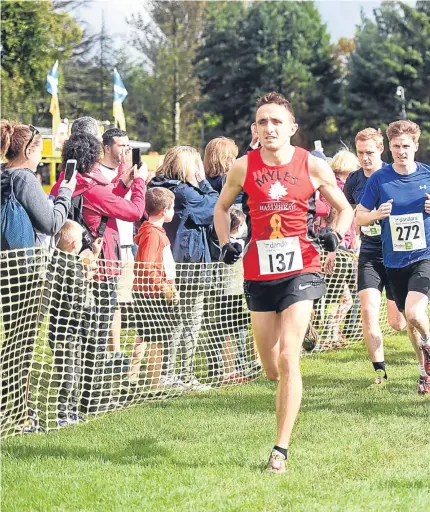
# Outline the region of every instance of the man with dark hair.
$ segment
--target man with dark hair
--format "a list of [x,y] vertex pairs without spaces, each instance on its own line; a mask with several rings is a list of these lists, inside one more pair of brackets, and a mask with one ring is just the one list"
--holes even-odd
[[215,209],[215,225],[221,247],[221,260],[230,265],[239,260],[242,250],[238,244],[230,242],[230,207],[239,193],[243,191],[247,194],[252,237],[244,257],[245,296],[250,310],[254,337],[268,379],[278,382],[276,405],[277,425],[277,439],[268,462],[267,471],[273,473],[285,473],[289,440],[300,407],[302,392],[302,381],[300,371],[300,352],[307,327],[310,321],[314,301],[326,293],[317,241],[311,223],[315,212],[315,190],[319,191],[338,212],[335,230],[322,236],[319,240],[325,250],[334,252],[353,220],[353,211],[338,187],[332,170],[326,162],[291,144],[290,140],[298,128],[291,104],[280,94],[273,92],[262,97],[257,103],[256,114],[257,133],[261,146],[236,161],[230,170]]
[[72,125],[71,130],[71,134],[79,132],[88,133],[94,136],[101,142],[101,134],[98,125],[97,121],[93,118],[88,116],[84,116],[75,120]]
[[112,128],[104,132],[102,137],[104,154],[101,167],[102,174],[111,182],[118,174],[119,167],[125,160],[125,156],[130,150],[129,140],[126,132],[117,128]]
[[[103,132],[103,151],[104,153],[100,167],[101,172],[106,179],[111,182],[117,178],[125,168],[131,167],[130,156],[130,149],[129,140],[126,132],[118,128],[113,128]],[[131,291],[132,279],[128,279],[131,271],[134,260],[132,249],[134,243],[133,236],[134,236],[133,223],[117,220],[118,232],[119,232],[121,251],[121,261],[125,265],[130,261],[131,268],[125,268],[124,273],[120,280],[118,288],[119,296],[124,289],[124,295],[131,295]],[[123,364],[124,371],[128,369],[130,360],[124,357],[120,345],[121,317],[120,309],[118,308],[115,313],[110,336],[110,345],[109,349],[112,357],[110,363],[117,365]],[[127,281],[130,281],[128,294],[125,289]],[[130,199],[130,192],[124,198]]]

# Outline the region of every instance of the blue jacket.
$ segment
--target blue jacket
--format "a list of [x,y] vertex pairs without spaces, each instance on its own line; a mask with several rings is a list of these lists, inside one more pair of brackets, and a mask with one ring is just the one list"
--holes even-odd
[[188,263],[211,262],[206,230],[213,222],[214,209],[219,196],[206,180],[199,183],[199,187],[177,180],[167,179],[161,176],[156,176],[151,181],[148,187],[165,187],[175,193],[175,214],[171,222],[163,226],[170,241],[174,260],[178,263]]

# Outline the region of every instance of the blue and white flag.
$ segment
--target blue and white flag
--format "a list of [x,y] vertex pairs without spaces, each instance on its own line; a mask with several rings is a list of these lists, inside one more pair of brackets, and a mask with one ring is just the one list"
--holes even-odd
[[54,65],[49,71],[47,77],[46,88],[47,92],[51,94],[50,110],[49,110],[52,115],[52,127],[54,136],[57,132],[61,121],[60,115],[60,111],[58,95],[59,67],[58,59]]
[[128,94],[123,82],[116,68],[114,68],[114,88],[113,111],[113,115],[119,126],[121,130],[126,130],[126,126],[125,117],[123,109],[122,104]]
[[50,70],[47,75],[46,90],[53,96],[58,96],[58,85],[59,69],[58,71],[59,66],[58,59]]

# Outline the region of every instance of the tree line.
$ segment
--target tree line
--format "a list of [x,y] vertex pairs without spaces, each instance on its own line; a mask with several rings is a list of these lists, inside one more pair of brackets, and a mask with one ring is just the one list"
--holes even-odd
[[[417,1],[415,7],[398,1],[382,3],[371,20],[363,14],[353,39],[341,39],[333,44],[314,2],[149,1],[138,7],[127,20],[133,32],[131,42],[141,58],[131,59],[125,46],[118,49],[103,25],[100,33],[92,34],[77,14],[83,0],[40,1],[34,2],[7,0],[2,3],[1,19],[2,53],[2,115],[49,126],[49,98],[45,92],[46,73],[57,58],[60,62],[60,103],[62,117],[75,118],[86,113],[102,120],[111,119],[113,67],[117,67],[129,92],[124,107],[130,135],[134,138],[150,141],[153,149],[162,152],[174,144],[189,144],[203,148],[207,141],[218,135],[231,136],[244,148],[249,139],[256,99],[265,92],[277,89],[293,103],[300,128],[294,143],[311,149],[315,140],[322,140],[328,154],[343,144],[353,147],[355,132],[368,126],[380,127],[383,132],[390,121],[402,118],[402,106],[408,118],[420,124],[423,132],[419,156],[425,161],[430,161],[430,1]],[[398,93],[399,87],[403,88],[405,101]]]

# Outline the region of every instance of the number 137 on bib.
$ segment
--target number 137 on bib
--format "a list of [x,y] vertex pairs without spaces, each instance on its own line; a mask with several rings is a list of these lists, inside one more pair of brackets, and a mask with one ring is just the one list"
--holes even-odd
[[303,261],[298,237],[281,238],[283,239],[257,241],[260,272],[261,275],[269,275],[283,274],[303,269]]

